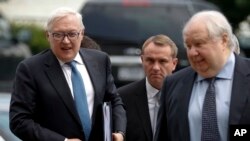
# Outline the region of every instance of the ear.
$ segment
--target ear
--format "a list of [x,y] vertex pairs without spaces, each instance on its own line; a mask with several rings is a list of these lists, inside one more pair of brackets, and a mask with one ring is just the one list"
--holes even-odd
[[223,33],[222,36],[222,45],[227,48],[228,47],[229,37],[227,33]]
[[49,41],[49,32],[47,31],[45,31],[45,35],[48,41]]
[[85,34],[84,36],[84,30],[82,30],[80,34],[80,38],[82,38],[81,42],[82,40],[83,42],[84,38]]
[[143,55],[139,56],[141,57],[141,62],[143,62]]
[[174,71],[175,70],[178,63],[178,58],[173,58],[173,70],[171,71]]
[[82,29],[81,35],[84,36],[84,29]]

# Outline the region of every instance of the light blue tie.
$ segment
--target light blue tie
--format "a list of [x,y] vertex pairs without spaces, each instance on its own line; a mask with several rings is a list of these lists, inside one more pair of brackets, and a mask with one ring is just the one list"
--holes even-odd
[[87,99],[84,84],[81,76],[79,72],[76,67],[76,63],[77,62],[73,61],[67,64],[71,65],[70,66],[72,70],[71,76],[73,91],[74,95],[74,99],[77,110],[81,121],[85,136],[86,140],[90,139],[89,138],[90,133],[91,129],[91,122],[89,113]]

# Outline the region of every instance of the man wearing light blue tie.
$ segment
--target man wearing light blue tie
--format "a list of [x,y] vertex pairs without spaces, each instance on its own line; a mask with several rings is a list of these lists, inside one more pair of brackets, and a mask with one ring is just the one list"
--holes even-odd
[[23,140],[36,141],[103,141],[104,139],[103,121],[102,104],[109,100],[112,104],[113,141],[123,141],[126,127],[126,114],[121,99],[117,93],[113,78],[111,74],[110,60],[107,54],[100,51],[83,48],[79,48],[84,36],[84,26],[82,20],[82,16],[78,13],[71,9],[63,7],[55,10],[50,16],[47,23],[46,30],[46,36],[50,44],[50,48],[21,62],[17,68],[13,91],[11,99],[10,110],[10,128],[14,134]]

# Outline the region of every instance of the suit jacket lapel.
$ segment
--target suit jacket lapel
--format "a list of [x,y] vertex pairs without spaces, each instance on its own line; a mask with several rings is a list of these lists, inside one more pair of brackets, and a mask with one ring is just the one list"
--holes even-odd
[[250,78],[249,75],[250,69],[246,63],[241,59],[237,56],[236,57],[236,61],[234,74],[231,99],[230,107],[229,124],[239,124],[240,120],[246,105],[247,100],[247,96],[249,93]]
[[[181,120],[184,123],[182,124],[184,128],[182,128],[183,130],[182,134],[183,140],[191,139],[190,138],[189,124],[188,117],[188,113],[189,103],[191,96],[194,83],[195,79],[197,75],[194,71],[191,71],[190,73],[183,82],[182,85],[184,86],[182,92],[183,98],[179,100],[182,101],[179,103],[183,103],[183,107],[182,110],[184,110],[179,112],[184,115],[179,116],[185,119]],[[187,83],[188,82],[190,83]]]
[[146,85],[145,79],[142,80],[144,81],[140,81],[140,87],[139,85],[138,90],[136,94],[136,98],[134,99],[141,99],[135,102],[136,106],[135,108],[137,108],[138,113],[142,123],[143,123],[144,129],[146,133],[148,140],[152,140],[153,139],[153,135],[151,125],[150,117],[149,113],[148,102],[146,88],[145,83]]
[[47,54],[48,61],[44,63],[46,67],[45,71],[47,74],[51,82],[58,94],[62,99],[66,106],[68,110],[76,120],[80,124],[81,123],[74,105],[73,98],[72,96],[66,80],[60,65],[58,61],[51,51],[50,50]]
[[99,71],[104,68],[99,68],[99,67],[95,60],[95,57],[92,56],[84,51],[80,50],[80,54],[88,72],[92,82],[95,92],[95,94],[97,89],[98,91],[97,87],[98,89],[98,80],[102,77],[98,75],[100,74],[96,72]]
[[101,74],[97,72],[101,70],[104,68],[99,68],[99,66],[96,62],[94,57],[88,53],[85,52],[88,50],[80,50],[80,54],[84,63],[86,66],[86,68],[91,79],[95,94],[94,99],[94,105],[93,110],[92,121],[95,121],[97,106],[98,105],[103,103],[103,101],[102,100],[104,95],[99,95],[104,92],[99,91],[102,90],[101,85],[99,85],[99,80],[102,79],[103,76],[99,75]]
[[184,80],[183,80],[178,93],[179,95],[179,103],[181,103],[179,109],[180,107],[180,116],[178,122],[180,122],[181,127],[179,128],[182,130],[181,133],[180,132],[183,141],[191,139],[190,138],[189,123],[188,119],[189,103],[191,95],[194,82],[197,74],[191,69],[189,71],[189,76],[188,74]]

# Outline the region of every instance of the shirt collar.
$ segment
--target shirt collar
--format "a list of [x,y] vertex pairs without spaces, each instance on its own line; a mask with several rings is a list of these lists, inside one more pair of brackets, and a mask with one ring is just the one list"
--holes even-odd
[[79,51],[74,59],[74,61],[75,61],[80,64],[83,64],[82,58],[81,57],[79,53]]
[[[83,62],[79,53],[80,52],[78,52],[73,60],[80,64],[83,64]],[[62,66],[66,63],[68,62],[64,62],[58,58],[57,58],[60,64],[60,66]]]
[[146,76],[146,85],[147,97],[150,98],[154,97],[159,91],[159,90],[155,88],[148,82],[148,78]]

